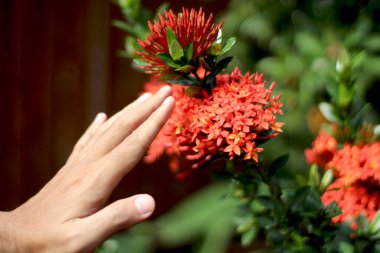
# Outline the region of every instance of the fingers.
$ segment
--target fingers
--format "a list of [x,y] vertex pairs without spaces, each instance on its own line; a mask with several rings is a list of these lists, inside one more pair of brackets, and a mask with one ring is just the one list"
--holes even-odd
[[128,136],[160,106],[167,97],[171,95],[172,91],[170,86],[165,86],[158,92],[149,99],[149,95],[145,95],[143,99],[126,108],[120,112],[120,114],[116,115],[109,120],[100,130],[99,138],[98,138],[86,155],[94,159],[98,159],[105,155],[121,143]]
[[101,184],[107,184],[116,185],[127,172],[131,169],[139,162],[149,146],[170,116],[174,108],[175,102],[173,97],[167,97],[158,109],[143,123],[118,146],[111,152],[104,157],[101,161],[104,173],[102,180],[106,180]]
[[73,151],[68,160],[68,162],[69,162],[80,153],[89,141],[94,134],[99,128],[103,123],[107,121],[107,116],[106,114],[101,112],[102,113],[98,113],[93,121],[82,136],[80,138],[75,145],[73,149]]
[[[78,229],[82,229],[82,231],[89,231],[84,236],[82,243],[85,245],[90,245],[94,246],[98,245],[111,235],[121,230],[128,228],[137,223],[149,217],[153,213],[155,206],[154,199],[149,195],[141,194],[125,199],[119,200],[107,206],[91,216],[79,220]],[[92,250],[90,249],[83,249],[83,251]]]
[[104,124],[103,128],[106,129],[107,129],[116,121],[123,115],[124,115],[133,108],[152,97],[152,94],[148,92],[143,94],[130,104],[128,105],[122,110],[118,112],[114,115]]

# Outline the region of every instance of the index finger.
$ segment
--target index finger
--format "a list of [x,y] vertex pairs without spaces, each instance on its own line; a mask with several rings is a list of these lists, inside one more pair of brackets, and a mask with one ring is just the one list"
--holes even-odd
[[150,144],[154,139],[162,127],[169,118],[174,108],[175,102],[173,97],[169,96],[164,101],[149,117],[147,120],[146,120],[122,142],[114,149],[101,159],[104,174],[101,178],[105,181],[103,183],[108,185],[110,183],[115,186],[121,179],[127,173],[140,161]]

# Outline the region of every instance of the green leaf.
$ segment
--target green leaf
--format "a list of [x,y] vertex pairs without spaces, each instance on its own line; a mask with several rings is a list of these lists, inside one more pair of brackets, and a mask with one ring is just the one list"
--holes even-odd
[[339,83],[338,90],[338,103],[341,108],[348,108],[346,107],[350,104],[352,97],[353,93],[349,91],[345,84],[341,83]]
[[174,61],[169,53],[159,53],[155,55],[157,56],[157,57],[167,65],[174,68],[179,68],[182,66]]
[[168,27],[166,31],[167,41],[168,47],[170,47],[170,45],[171,45],[173,41],[178,41],[178,40],[175,34],[172,29]]
[[158,18],[158,14],[162,13],[167,9],[168,9],[170,5],[168,2],[164,2],[157,8],[154,20],[156,20]]
[[268,229],[275,226],[277,224],[274,220],[267,217],[263,217],[265,216],[261,217],[256,217],[256,221],[259,226],[263,228]]
[[123,21],[119,20],[113,20],[112,23],[112,25],[120,29],[132,34],[135,34],[135,29],[127,23]]
[[201,63],[203,68],[205,68],[205,69],[210,71],[211,69],[210,65],[203,59],[201,59]]
[[138,65],[141,66],[146,66],[148,63],[138,58],[137,59],[133,59],[133,62]]
[[329,186],[333,179],[333,171],[330,169],[328,170],[323,174],[320,185],[320,190],[324,190]]
[[252,227],[251,229],[246,232],[242,234],[241,238],[241,242],[242,246],[246,246],[244,247],[251,245],[252,243],[256,238],[258,234],[258,229],[256,227]]
[[334,123],[340,124],[341,122],[341,121],[337,115],[335,108],[330,104],[326,102],[322,102],[319,104],[319,108],[324,117],[331,122]]
[[193,54],[193,43],[190,42],[190,44],[189,42],[185,49],[185,53],[187,61],[190,62],[192,60]]
[[169,51],[171,56],[174,61],[179,60],[184,54],[182,47],[179,42],[175,34],[172,29],[168,27],[166,31],[168,47],[169,47]]
[[184,76],[180,74],[173,73],[170,73],[165,75],[163,76],[165,77],[161,77],[161,79],[169,83],[174,84],[186,86],[189,86],[197,84],[197,80],[193,77],[188,76]]
[[224,70],[224,69],[228,67],[229,63],[232,61],[233,57],[227,57],[223,59],[217,63],[212,71],[213,74],[217,74]]
[[211,48],[210,49],[210,54],[215,56],[219,56],[221,54],[223,46],[221,43],[217,43],[219,44],[213,44]]
[[371,222],[370,222],[369,227],[369,231],[372,235],[373,234],[380,232],[380,211],[378,211]]
[[336,69],[338,73],[341,73],[345,71],[350,68],[351,64],[351,59],[349,54],[346,49],[342,49],[339,54],[336,65]]
[[289,158],[289,154],[284,154],[273,161],[270,166],[268,170],[269,174],[269,176],[272,176],[280,169],[286,164]]
[[180,67],[176,69],[175,70],[175,71],[180,73],[183,74],[188,74],[192,72],[194,69],[195,71],[195,67],[191,65],[186,65],[181,67]]
[[180,44],[177,40],[173,40],[169,47],[169,51],[171,56],[172,56],[173,60],[176,61],[180,59],[180,58],[184,56],[184,52]]
[[354,253],[354,249],[353,245],[352,245],[349,243],[344,241],[340,241],[342,242],[339,242],[339,252],[342,253]]
[[319,172],[316,164],[312,164],[309,171],[309,180],[308,184],[313,187],[318,187],[320,184],[320,180],[321,180]]
[[228,39],[225,45],[222,50],[221,49],[220,55],[222,55],[230,50],[236,42],[236,38],[234,37],[232,37]]
[[168,73],[167,73],[163,75],[160,75],[160,78],[164,81],[168,81],[166,82],[173,81],[171,82],[175,81],[178,81],[184,78],[184,76],[183,75],[172,72]]
[[192,87],[188,87],[185,91],[186,94],[191,97],[201,97],[202,95],[202,88],[199,86],[190,86]]
[[134,4],[136,4],[136,1],[134,0],[117,0],[117,1],[120,6],[120,7],[125,8],[129,7]]
[[[256,198],[255,202],[260,204],[261,206],[262,207],[258,209],[265,208],[267,210],[272,210],[274,208],[274,204],[272,199],[270,197],[266,196],[260,196],[256,197]],[[254,206],[255,208],[258,206]]]

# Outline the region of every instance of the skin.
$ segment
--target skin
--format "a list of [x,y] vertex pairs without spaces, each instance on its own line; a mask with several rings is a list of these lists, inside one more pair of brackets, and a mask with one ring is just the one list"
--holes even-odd
[[153,95],[146,93],[109,119],[104,113],[98,114],[94,121],[76,144],[67,162],[55,176],[33,197],[16,209],[10,212],[0,212],[0,252],[93,252],[97,246],[114,233],[127,228],[149,217],[155,208],[155,202],[151,196],[144,194],[140,194],[105,205],[108,198],[120,181],[139,161],[145,153],[148,147],[169,117],[173,110],[175,102],[171,95],[172,91],[169,86],[165,86],[160,91]]

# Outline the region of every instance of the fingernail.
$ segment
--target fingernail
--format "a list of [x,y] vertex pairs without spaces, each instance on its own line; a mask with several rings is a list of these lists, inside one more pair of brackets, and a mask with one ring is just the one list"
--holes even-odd
[[160,93],[165,92],[167,92],[172,88],[168,85],[166,85],[162,87],[158,92]]
[[154,202],[153,198],[149,195],[143,194],[144,195],[139,195],[135,198],[134,203],[136,208],[140,215],[146,215],[152,213],[154,208]]
[[97,114],[94,121],[97,122],[103,122],[106,118],[107,117],[105,113],[101,112]]
[[136,101],[140,102],[143,101],[152,96],[152,94],[148,92],[147,92],[143,94],[139,97],[138,97]]

